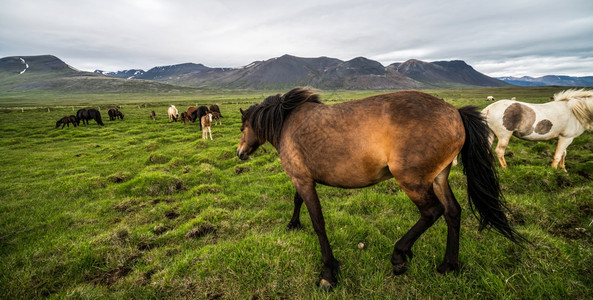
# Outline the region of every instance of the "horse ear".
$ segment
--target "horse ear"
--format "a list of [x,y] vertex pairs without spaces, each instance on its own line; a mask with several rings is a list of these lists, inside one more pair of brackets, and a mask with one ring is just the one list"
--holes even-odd
[[240,108],[240,113],[241,111],[242,116],[245,116],[245,112]]

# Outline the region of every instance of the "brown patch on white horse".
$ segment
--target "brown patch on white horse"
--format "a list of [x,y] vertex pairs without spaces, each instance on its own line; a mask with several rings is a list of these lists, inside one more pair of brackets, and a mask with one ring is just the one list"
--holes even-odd
[[536,117],[534,110],[526,106],[519,103],[514,103],[505,110],[503,114],[503,124],[506,129],[514,132],[514,135],[519,137],[528,135],[533,132],[533,125],[535,121]]
[[546,134],[550,131],[553,126],[553,123],[549,120],[545,119],[538,122],[538,124],[536,126],[534,131],[539,134],[542,135]]

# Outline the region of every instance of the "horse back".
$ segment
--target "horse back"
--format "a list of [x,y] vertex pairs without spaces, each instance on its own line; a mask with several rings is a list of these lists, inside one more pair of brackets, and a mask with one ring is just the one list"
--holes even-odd
[[[426,169],[430,176],[436,176],[459,152],[464,142],[465,132],[459,113],[456,108],[442,100],[421,92],[399,92],[331,105],[307,103],[296,109],[287,118],[280,141],[280,152],[282,164],[289,175],[291,171],[298,174],[301,169],[306,169],[315,180],[331,185],[346,187],[360,187],[374,184],[391,177],[399,169],[411,168]],[[352,174],[361,174],[358,180],[352,181]]]

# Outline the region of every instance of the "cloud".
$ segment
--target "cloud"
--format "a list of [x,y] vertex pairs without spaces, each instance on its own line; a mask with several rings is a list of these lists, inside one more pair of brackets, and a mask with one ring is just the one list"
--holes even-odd
[[193,62],[215,67],[236,67],[285,54],[307,57],[327,56],[347,60],[360,56],[377,60],[385,65],[413,58],[427,61],[461,59],[488,75],[521,72],[525,75],[554,74],[561,72],[572,75],[592,75],[583,65],[590,64],[593,51],[590,38],[593,34],[593,2],[586,0],[574,0],[558,5],[557,1],[503,0],[489,2],[456,0],[402,1],[375,0],[365,1],[314,0],[260,1],[219,0],[186,1],[142,0],[77,0],[48,1],[44,0],[4,0],[0,12],[0,56],[54,54],[79,69],[88,70],[101,69],[110,71],[135,68],[147,69],[155,66]]

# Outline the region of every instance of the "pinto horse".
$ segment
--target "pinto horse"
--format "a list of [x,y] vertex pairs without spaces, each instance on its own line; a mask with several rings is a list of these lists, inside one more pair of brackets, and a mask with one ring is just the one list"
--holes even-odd
[[168,112],[169,122],[174,121],[172,122],[177,122],[178,118],[178,112],[177,108],[173,105],[172,105],[168,108]]
[[208,135],[209,132],[210,136],[211,141],[212,139],[211,127],[212,121],[212,113],[208,113],[202,117],[200,121],[202,128],[202,137],[203,139],[207,139]]
[[[587,130],[591,130],[593,125],[593,90],[576,90],[572,89],[559,92],[553,96],[553,101],[541,104],[533,104],[509,100],[501,100],[486,107],[482,112],[490,128],[498,140],[495,151],[501,166],[507,169],[507,164],[504,158],[505,150],[512,136],[531,141],[540,141],[554,139],[558,139],[557,147],[551,164],[552,168],[560,168],[566,171],[565,162],[566,150],[573,140]],[[492,143],[494,137],[490,137]]]
[[[318,95],[307,89],[297,88],[285,94],[267,97],[262,103],[253,105],[242,113],[241,137],[236,153],[241,160],[246,160],[262,143],[269,142],[277,149],[283,167],[295,187],[294,210],[288,229],[301,228],[300,217],[301,204],[305,203],[320,244],[323,262],[320,285],[325,290],[337,285],[338,262],[333,255],[326,232],[320,203],[315,189],[316,183],[343,188],[358,188],[365,187],[393,178],[420,210],[420,220],[395,244],[391,259],[395,275],[404,273],[412,256],[411,248],[415,242],[440,216],[444,215],[448,230],[444,261],[436,268],[441,273],[458,270],[460,222],[461,209],[448,183],[452,160],[460,153],[467,180],[468,202],[482,229],[491,227],[514,242],[521,243],[524,239],[509,225],[505,213],[506,207],[501,193],[492,153],[488,143],[489,131],[477,108],[469,106],[458,109],[442,100],[421,92],[409,91],[386,94],[332,105],[321,104]],[[374,115],[374,118],[363,118],[354,123],[347,120],[353,114]]]

